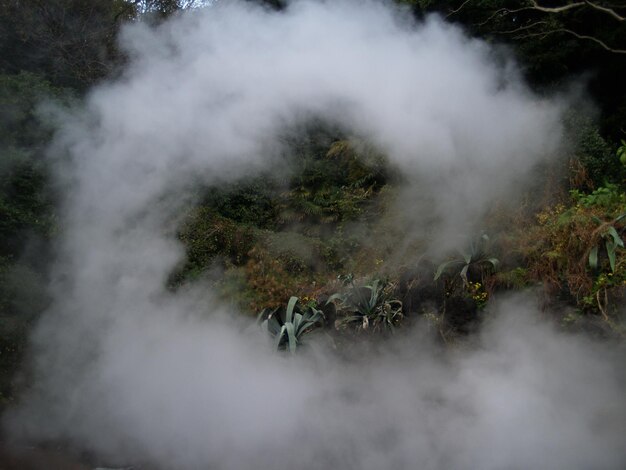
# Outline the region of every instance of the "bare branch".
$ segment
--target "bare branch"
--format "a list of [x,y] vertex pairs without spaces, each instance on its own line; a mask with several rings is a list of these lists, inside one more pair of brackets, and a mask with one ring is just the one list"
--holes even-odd
[[470,2],[472,0],[465,0],[458,8],[451,11],[446,16],[446,18],[457,13],[462,9],[464,8],[466,4]]
[[558,13],[582,6],[587,6],[607,14],[611,16],[615,19],[619,21],[626,21],[626,18],[618,14],[614,9],[602,6],[587,0],[580,2],[573,3],[569,4],[559,7],[544,7],[538,4],[536,0],[531,0],[533,7],[530,8],[534,9],[548,13]]
[[[481,25],[485,24],[498,14],[503,13],[507,14],[530,10],[535,10],[551,14],[564,12],[576,8],[587,6],[607,14],[611,16],[615,19],[621,22],[626,21],[626,17],[619,15],[614,9],[597,4],[587,0],[564,5],[560,7],[546,7],[539,5],[536,0],[531,0],[532,6],[523,7],[516,9],[512,9],[502,8],[493,13],[488,19],[484,21]],[[463,9],[471,0],[465,0],[457,9],[450,11],[447,17],[457,13]]]
[[[538,11],[551,14],[556,14],[582,7],[588,7],[604,13],[621,22],[626,21],[626,17],[622,16],[613,9],[607,6],[599,5],[588,0],[571,3],[558,7],[545,7],[541,5],[535,0],[530,0],[531,5],[515,9],[501,8],[492,13],[487,19],[476,25],[483,26],[491,21],[497,16],[501,14],[506,15],[526,11]],[[572,35],[579,39],[588,40],[594,42],[609,52],[620,54],[626,54],[626,50],[611,47],[597,37],[581,34],[566,28],[556,28],[538,32],[530,32],[515,38],[518,39],[525,37],[544,37],[548,35],[560,32]],[[532,29],[538,26],[548,24],[544,21],[538,21],[514,29],[502,31],[495,31],[496,34],[513,34]],[[465,0],[458,8],[450,12],[448,16],[458,13],[462,9],[469,3],[469,0]]]
[[544,7],[538,4],[536,0],[530,0],[533,6],[531,8],[544,12],[549,13],[559,13],[565,11],[582,6],[584,6],[587,2],[583,1],[569,4],[559,7]]
[[599,5],[596,4],[589,1],[585,1],[586,4],[590,7],[608,14],[609,15],[621,22],[626,21],[626,17],[624,17],[620,15],[614,10],[610,8]]
[[599,45],[604,49],[610,52],[620,54],[626,54],[626,50],[622,49],[615,49],[609,46],[601,40],[595,37],[586,35],[582,35],[571,30],[563,28],[558,28],[560,29],[556,29],[535,33],[530,33],[527,35],[528,37],[535,36],[542,36],[544,37],[548,35],[560,32],[570,34],[580,39],[592,41]]
[[[533,23],[526,25],[510,30],[498,31],[494,31],[495,34],[512,34],[516,33],[537,27],[538,26],[546,25],[549,24],[545,21],[538,21]],[[536,33],[532,35],[540,35],[543,33]]]
[[523,8],[516,9],[512,9],[502,8],[495,11],[492,15],[482,22],[477,24],[477,26],[483,26],[488,23],[496,16],[501,13],[508,14],[517,13],[522,11],[533,10],[536,8],[532,7],[521,7]]

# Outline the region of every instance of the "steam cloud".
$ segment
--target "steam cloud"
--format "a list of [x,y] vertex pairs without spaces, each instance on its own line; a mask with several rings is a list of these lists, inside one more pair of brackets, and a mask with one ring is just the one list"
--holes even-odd
[[[52,287],[57,299],[32,338],[36,356],[35,385],[19,407],[4,418],[13,436],[32,439],[65,438],[118,459],[144,458],[170,468],[361,468],[624,468],[625,378],[618,373],[616,352],[551,330],[525,300],[517,297],[500,306],[474,347],[442,353],[415,330],[401,345],[351,361],[330,360],[321,350],[289,360],[272,355],[258,332],[250,332],[199,286],[174,295],[164,290],[165,279],[182,255],[182,248],[165,228],[185,202],[190,180],[214,185],[280,165],[275,137],[284,125],[313,115],[335,122],[376,143],[413,182],[442,218],[441,237],[453,237],[455,224],[477,217],[487,201],[503,196],[560,147],[560,104],[536,97],[522,84],[515,69],[488,46],[435,17],[415,25],[387,4],[371,1],[295,2],[279,14],[239,2],[222,2],[154,28],[139,24],[126,29],[122,40],[132,60],[121,78],[92,90],[84,111],[68,119],[55,145],[70,157],[58,174],[67,191],[62,223],[64,230]],[[411,200],[406,207],[419,207],[419,200]]]

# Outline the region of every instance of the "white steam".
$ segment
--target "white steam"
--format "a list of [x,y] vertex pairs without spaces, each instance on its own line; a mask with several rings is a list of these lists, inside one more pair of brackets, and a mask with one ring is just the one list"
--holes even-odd
[[[454,235],[454,226],[479,216],[487,201],[504,196],[558,147],[560,138],[559,105],[531,95],[510,65],[497,65],[493,50],[434,17],[415,25],[388,5],[372,1],[296,2],[279,14],[238,2],[223,2],[153,28],[137,24],[127,29],[122,40],[132,60],[122,78],[93,90],[83,114],[68,121],[56,143],[72,157],[62,171],[68,190],[61,227],[65,230],[56,268],[54,307],[43,317],[33,341],[36,354],[35,387],[5,420],[13,435],[33,439],[64,438],[117,458],[144,458],[170,468],[355,468],[619,468],[625,466],[623,380],[618,380],[612,356],[597,346],[559,335],[534,319],[531,308],[518,299],[506,305],[475,348],[453,354],[440,354],[416,333],[400,348],[349,362],[331,360],[321,352],[289,360],[271,354],[260,336],[235,323],[200,287],[174,295],[164,290],[165,279],[182,255],[182,248],[163,228],[184,203],[184,189],[197,180],[207,184],[233,180],[281,164],[274,139],[284,125],[312,115],[337,122],[385,150],[442,219],[441,237]],[[406,210],[419,209],[419,200],[407,200]]]

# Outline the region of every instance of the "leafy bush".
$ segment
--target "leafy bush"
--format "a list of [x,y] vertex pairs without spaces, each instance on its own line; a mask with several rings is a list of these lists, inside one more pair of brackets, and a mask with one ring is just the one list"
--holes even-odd
[[531,226],[520,232],[519,241],[520,248],[525,256],[530,279],[542,282],[548,291],[559,291],[570,296],[578,304],[586,297],[592,294],[596,280],[601,274],[611,273],[619,276],[624,268],[621,234],[624,230],[623,219],[619,213],[626,210],[623,205],[614,207],[609,213],[604,205],[583,205],[579,203],[568,209],[560,203],[537,214],[537,225]]
[[575,150],[577,158],[583,166],[590,181],[591,185],[587,185],[581,189],[590,189],[599,188],[607,183],[614,183],[619,182],[621,175],[623,175],[623,170],[619,160],[615,158],[615,155],[611,146],[601,135],[598,127],[594,125],[590,118],[577,114],[571,114],[566,121],[566,125],[569,129],[569,133],[575,140]]
[[186,263],[173,276],[175,283],[181,283],[187,279],[195,277],[212,266],[218,259],[225,260],[229,263],[236,265],[244,265],[248,259],[248,253],[254,245],[256,238],[256,231],[250,226],[237,223],[218,214],[211,208],[202,206],[191,211],[179,232],[178,237],[184,244],[186,248]]
[[274,256],[262,247],[257,246],[249,252],[250,257],[245,266],[245,272],[247,288],[252,299],[250,307],[254,312],[266,308],[273,308],[281,306],[284,299],[294,293],[300,296],[314,297],[322,283],[316,274],[311,272],[294,273],[289,271],[289,266],[281,259]]
[[0,75],[0,339],[0,405],[13,396],[13,377],[26,349],[26,339],[34,320],[48,305],[46,270],[51,241],[56,231],[54,196],[50,183],[49,169],[44,158],[44,152],[56,124],[41,112],[39,106],[44,101],[68,102],[70,96],[66,91],[53,87],[38,75],[27,73],[13,75]]
[[528,271],[526,268],[518,266],[512,269],[495,273],[493,280],[493,284],[508,289],[522,289],[527,287],[530,285]]
[[[302,129],[295,128],[285,139],[285,158],[293,172],[287,182],[281,182],[276,175],[267,175],[261,178],[246,179],[229,187],[220,187],[204,190],[201,206],[191,209],[178,235],[186,248],[187,256],[186,263],[170,277],[170,285],[174,287],[190,279],[206,274],[217,264],[229,271],[236,270],[236,285],[243,285],[244,292],[238,298],[248,299],[251,310],[277,307],[290,295],[315,295],[328,278],[334,278],[333,270],[353,265],[353,258],[362,248],[361,240],[366,236],[369,218],[375,218],[372,204],[385,182],[385,162],[380,154],[364,145],[342,139],[339,131],[314,120]],[[358,226],[358,236],[346,236],[344,229],[348,223],[352,234]]]
[[270,229],[276,227],[278,214],[277,199],[279,192],[269,175],[261,178],[245,180],[227,188],[210,188],[204,196],[202,205],[211,209],[224,218],[229,219],[235,222],[265,229]]
[[55,127],[55,123],[42,113],[40,107],[43,103],[52,102],[61,105],[68,105],[73,99],[73,94],[68,90],[52,86],[48,81],[33,73],[22,72],[14,75],[0,75],[0,142],[4,146],[15,146],[21,148],[39,148],[47,143]]
[[294,177],[290,184],[290,190],[283,194],[281,205],[283,219],[287,222],[304,222],[322,224],[330,224],[358,218],[362,213],[366,204],[385,183],[387,178],[384,159],[374,151],[363,146],[357,150],[354,143],[344,140],[330,140],[328,146],[320,147],[311,143],[303,149],[294,163]]
[[54,128],[54,123],[47,119],[37,110],[42,100],[67,101],[68,96],[65,91],[54,87],[37,75],[25,73],[14,75],[0,75],[0,255],[16,257],[20,255],[27,239],[34,235],[46,239],[54,230],[53,196],[49,186],[48,170],[43,159],[43,149],[48,143]]
[[609,213],[626,205],[626,196],[617,184],[608,183],[603,186],[593,191],[589,194],[585,194],[580,191],[575,189],[570,191],[570,194],[575,204],[580,204],[586,208],[597,207],[605,209]]

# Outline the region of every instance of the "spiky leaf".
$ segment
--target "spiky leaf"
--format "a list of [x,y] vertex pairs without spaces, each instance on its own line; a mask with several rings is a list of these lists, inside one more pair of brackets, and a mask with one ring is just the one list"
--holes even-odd
[[608,256],[611,269],[612,272],[615,272],[615,256],[616,246],[613,241],[609,240],[607,240],[605,244],[606,246]]
[[439,265],[436,271],[435,275],[434,280],[438,280],[441,276],[449,267],[454,265],[457,264],[462,264],[457,260],[451,260],[443,263]]
[[286,323],[285,326],[287,336],[289,345],[289,349],[291,353],[295,353],[297,341],[294,327],[293,323]]
[[280,332],[276,335],[275,340],[275,350],[279,350],[282,343],[283,343],[283,339],[284,337],[287,333],[286,327],[287,326],[283,325],[280,330]]
[[495,272],[496,270],[497,272],[499,264],[499,260],[496,258],[489,258],[485,260],[491,264]]
[[469,264],[466,264],[462,269],[460,273],[460,275],[466,285],[468,283],[467,274],[468,270],[470,266]]
[[598,247],[596,244],[591,250],[589,254],[589,264],[592,269],[597,269],[598,265]]
[[616,246],[624,247],[624,245],[623,241],[620,236],[616,230],[614,226],[609,226],[607,230],[608,235],[612,236],[613,242]]
[[291,323],[292,321],[294,309],[296,304],[298,300],[298,297],[292,296],[289,301],[287,306],[286,313],[286,320],[284,321]]

